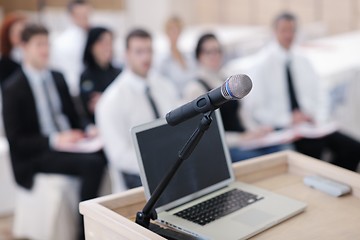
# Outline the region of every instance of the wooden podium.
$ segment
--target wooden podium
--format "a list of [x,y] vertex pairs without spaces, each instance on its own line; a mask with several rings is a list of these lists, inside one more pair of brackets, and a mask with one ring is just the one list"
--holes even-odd
[[[237,179],[307,203],[308,207],[304,212],[273,227],[251,238],[252,239],[313,239],[328,239],[360,239],[360,174],[352,172],[292,151],[285,151],[233,164],[235,175]],[[125,192],[94,199],[80,203],[80,211],[84,216],[86,240],[153,239],[165,239],[133,222],[136,212],[142,209],[145,203],[143,188],[139,187]],[[318,174],[348,184],[353,188],[351,194],[338,198],[333,197],[303,185],[303,175]]]

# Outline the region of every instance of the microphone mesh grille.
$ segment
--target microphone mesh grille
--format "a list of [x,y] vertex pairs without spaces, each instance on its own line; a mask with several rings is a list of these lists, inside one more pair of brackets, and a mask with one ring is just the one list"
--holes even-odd
[[252,82],[250,78],[246,75],[242,74],[240,74],[236,75],[230,76],[222,86],[221,88],[221,92],[224,97],[225,98],[231,100],[236,99],[240,99],[244,97],[251,91],[252,87]]

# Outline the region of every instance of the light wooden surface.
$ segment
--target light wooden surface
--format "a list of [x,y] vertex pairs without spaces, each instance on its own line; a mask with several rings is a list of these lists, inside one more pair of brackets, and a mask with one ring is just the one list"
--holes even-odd
[[[324,162],[290,151],[286,151],[245,161],[233,165],[237,179],[305,202],[308,204],[306,211],[255,236],[251,239],[327,239],[360,239],[360,175],[334,166]],[[122,193],[110,195],[80,203],[80,212],[84,215],[87,240],[116,239],[164,239],[139,226],[128,219],[133,219],[135,213],[144,206],[145,201],[142,187]],[[304,175],[317,174],[349,184],[353,190],[351,194],[340,198],[334,198],[304,185],[302,181]]]

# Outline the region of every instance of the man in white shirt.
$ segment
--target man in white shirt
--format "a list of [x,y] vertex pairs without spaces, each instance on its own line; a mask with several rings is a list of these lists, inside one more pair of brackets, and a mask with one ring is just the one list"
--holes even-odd
[[126,55],[127,65],[125,69],[114,81],[105,92],[99,102],[96,108],[95,114],[97,126],[104,143],[104,150],[113,168],[115,168],[119,178],[114,181],[122,181],[123,176],[127,188],[133,188],[141,185],[139,174],[139,167],[137,163],[136,156],[131,139],[130,130],[133,127],[153,120],[160,117],[164,117],[166,113],[177,105],[177,93],[171,82],[160,77],[149,71],[152,63],[152,42],[150,34],[141,29],[137,29],[130,32],[126,39]]
[[52,67],[64,73],[68,85],[73,96],[77,96],[79,93],[79,84],[81,72],[83,71],[83,56],[88,30],[90,26],[89,19],[91,12],[91,5],[85,0],[71,0],[68,5],[68,10],[71,20],[71,25],[59,36],[55,39],[52,47],[51,62]]
[[[251,110],[254,120],[260,123],[279,128],[286,128],[305,123],[313,125],[321,125],[328,121],[329,116],[326,96],[320,84],[320,80],[310,63],[305,57],[301,56],[293,45],[296,34],[296,17],[290,13],[283,13],[276,18],[274,22],[274,29],[275,41],[265,48],[259,55],[259,63],[255,68],[251,76],[253,80],[254,86],[252,93],[249,99],[247,108]],[[333,158],[332,163],[345,168],[355,171],[360,159],[360,144],[356,141],[338,131],[334,131],[324,136],[312,139],[304,138],[294,143],[296,150],[316,158],[321,158],[324,150],[329,149],[332,153]]]

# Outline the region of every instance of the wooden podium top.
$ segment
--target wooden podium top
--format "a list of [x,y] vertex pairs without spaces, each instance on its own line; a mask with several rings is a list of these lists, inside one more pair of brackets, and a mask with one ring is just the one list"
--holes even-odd
[[[322,239],[360,239],[360,174],[352,172],[292,151],[284,151],[233,164],[235,175],[237,179],[304,202],[308,204],[307,208],[304,212],[273,227],[251,238],[252,239],[277,239]],[[84,216],[86,240],[114,239],[165,239],[133,222],[136,212],[142,209],[145,203],[143,188],[139,187],[125,192],[98,198],[80,203],[80,211]],[[333,197],[303,185],[303,176],[316,174],[342,182],[351,186],[352,190],[351,194],[338,198]]]

